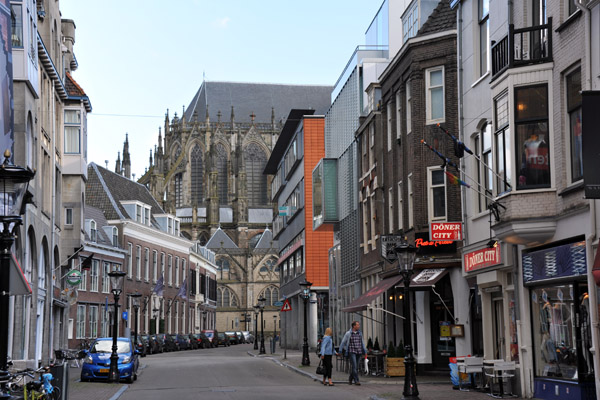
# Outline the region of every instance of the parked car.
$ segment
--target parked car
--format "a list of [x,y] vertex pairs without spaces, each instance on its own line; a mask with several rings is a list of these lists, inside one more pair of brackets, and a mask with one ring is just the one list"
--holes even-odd
[[254,343],[254,336],[248,331],[242,331],[242,332],[244,336],[246,344],[247,343]]
[[218,342],[218,331],[214,330],[202,330],[201,333],[207,336],[207,338],[211,341],[211,345],[214,347],[218,347],[219,343]]
[[[81,372],[81,381],[89,381],[95,379],[108,379],[113,340],[112,338],[97,338],[93,343],[87,356],[85,357]],[[117,341],[118,367],[119,375],[120,379],[125,380],[130,383],[137,379],[137,373],[139,365],[138,355],[138,351],[134,349],[133,342],[130,338],[120,337]]]
[[230,346],[231,344],[229,338],[226,334],[222,332],[218,332],[216,335],[217,339],[217,348],[219,345],[226,346]]
[[195,334],[189,334],[184,336],[189,339],[190,348],[193,349],[197,349],[201,347],[201,341],[197,341],[199,340],[193,335]]
[[146,350],[146,354],[150,355],[153,354],[153,350],[151,341],[150,340],[150,336],[148,335],[141,335],[141,339],[145,346]]
[[208,337],[206,333],[200,333],[199,335],[201,336],[204,347],[202,348],[209,348],[216,347],[216,346],[215,342]]
[[181,334],[177,334],[176,336],[175,334],[175,339],[177,342],[180,350],[188,350],[192,349],[190,339],[188,335]]
[[151,335],[150,338],[154,345],[156,350],[155,352],[158,353],[162,353],[165,351],[164,348],[164,340],[157,335]]
[[134,343],[134,348],[139,351],[141,357],[146,357],[147,353],[146,346],[143,342],[141,336],[137,336],[137,344],[135,341],[135,336],[133,333],[131,336],[132,343]]
[[240,344],[244,344],[247,343],[244,336],[243,332],[239,331],[236,331],[235,333],[238,338]]
[[225,335],[229,337],[229,340],[232,345],[236,345],[240,343],[239,339],[234,331],[227,331],[226,330]]
[[196,345],[195,349],[196,348],[206,348],[213,347],[212,342],[206,335],[202,333],[197,333],[199,334],[192,334],[190,335],[191,343]]
[[161,339],[164,343],[163,348],[165,352],[173,351],[177,351],[178,347],[175,341],[172,337],[172,335],[162,334],[157,335],[157,337]]

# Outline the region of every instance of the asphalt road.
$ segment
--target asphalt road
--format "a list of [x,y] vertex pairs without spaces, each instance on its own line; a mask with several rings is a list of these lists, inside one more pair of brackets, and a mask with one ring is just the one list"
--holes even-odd
[[247,352],[253,346],[248,344],[214,349],[206,349],[159,354],[141,359],[143,368],[137,381],[124,392],[120,400],[185,399],[234,399],[247,400],[258,399],[262,400],[277,399],[342,399],[346,400],[361,399],[368,399],[373,392],[365,385],[361,386],[337,385],[333,387],[326,387],[279,364],[268,359],[249,356]]

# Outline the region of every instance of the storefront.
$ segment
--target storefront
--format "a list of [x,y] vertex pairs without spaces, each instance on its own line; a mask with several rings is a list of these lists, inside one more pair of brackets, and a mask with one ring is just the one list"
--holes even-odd
[[536,398],[549,399],[595,399],[594,372],[593,355],[589,349],[593,347],[592,338],[591,313],[587,277],[586,243],[583,238],[576,238],[541,247],[522,251],[523,284],[528,288],[531,315],[534,382],[534,394]]

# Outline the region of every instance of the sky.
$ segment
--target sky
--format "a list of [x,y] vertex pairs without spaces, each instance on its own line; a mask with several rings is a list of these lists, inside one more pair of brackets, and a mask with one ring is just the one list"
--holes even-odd
[[72,75],[90,98],[93,110],[88,116],[88,160],[104,167],[107,160],[109,169],[114,170],[118,152],[122,151],[126,133],[129,137],[132,171],[139,178],[149,166],[150,150],[157,144],[158,128],[163,126],[167,108],[171,118],[188,106],[204,79],[214,81],[334,85],[356,47],[365,43],[364,35],[383,0],[305,0],[301,3],[287,0],[176,0],[167,1],[147,0],[105,0],[101,1],[61,0],[60,7],[63,19],[73,19],[76,25],[75,52],[79,67]]

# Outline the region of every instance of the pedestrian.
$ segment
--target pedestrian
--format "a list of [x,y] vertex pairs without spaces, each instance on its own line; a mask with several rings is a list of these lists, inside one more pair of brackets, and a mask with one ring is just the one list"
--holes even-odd
[[325,372],[322,383],[324,385],[334,386],[332,379],[332,358],[333,354],[339,355],[335,350],[333,343],[332,336],[332,330],[329,326],[325,331],[324,336],[321,343],[320,350],[320,356],[323,362],[325,368]]
[[349,378],[349,384],[355,383],[356,385],[360,385],[358,374],[358,362],[367,352],[365,347],[362,333],[360,330],[360,323],[357,321],[353,321],[350,330],[345,333],[340,348],[343,354],[349,356],[352,366]]

